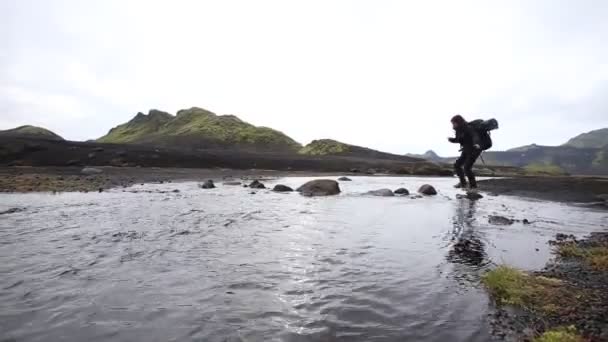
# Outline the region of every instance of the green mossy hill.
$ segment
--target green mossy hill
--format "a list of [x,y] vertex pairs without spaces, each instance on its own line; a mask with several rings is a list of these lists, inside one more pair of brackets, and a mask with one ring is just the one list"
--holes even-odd
[[581,134],[571,139],[563,145],[572,147],[583,148],[599,148],[608,147],[608,128],[605,128],[596,130]]
[[303,147],[299,152],[300,154],[309,155],[333,155],[346,154],[351,152],[351,145],[346,144],[341,142],[329,139],[322,139],[318,140],[314,140],[310,143]]
[[0,131],[0,136],[11,137],[24,137],[37,138],[60,141],[64,140],[62,137],[47,129],[40,127],[28,125],[25,125],[12,129]]
[[173,145],[193,147],[242,147],[261,148],[279,151],[298,151],[302,146],[283,133],[267,127],[257,127],[241,120],[233,115],[217,115],[204,109],[194,107],[192,108],[178,111],[176,116],[161,111],[151,110],[148,115],[138,113],[131,121],[111,129],[107,135],[98,139],[97,142],[112,143],[135,143],[165,145]]
[[345,156],[361,158],[368,158],[392,160],[412,162],[417,161],[422,161],[422,159],[408,156],[403,156],[379,151],[363,147],[348,144],[330,139],[321,139],[317,140],[314,140],[302,148],[299,152],[300,154],[314,156]]

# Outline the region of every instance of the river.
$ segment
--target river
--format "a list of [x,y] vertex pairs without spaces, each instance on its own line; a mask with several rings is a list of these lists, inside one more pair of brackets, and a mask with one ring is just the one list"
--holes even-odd
[[[551,257],[547,241],[559,232],[580,236],[606,228],[606,213],[576,206],[503,196],[488,196],[476,202],[455,199],[454,179],[436,178],[353,177],[353,182],[341,182],[342,195],[313,199],[294,193],[283,194],[219,184],[217,189],[203,190],[194,182],[141,185],[99,193],[25,194],[1,194],[0,211],[17,207],[25,210],[0,216],[0,338],[9,341],[408,341],[486,341],[492,338],[491,304],[479,278],[488,269],[501,263],[531,270],[542,268]],[[440,191],[438,196],[419,198],[362,196],[363,192],[380,188],[407,187],[411,192],[426,182],[434,185]],[[488,222],[489,215],[501,215],[519,220],[528,219],[532,224],[493,225]],[[310,179],[293,177],[267,181],[267,187],[279,183],[295,187]]]

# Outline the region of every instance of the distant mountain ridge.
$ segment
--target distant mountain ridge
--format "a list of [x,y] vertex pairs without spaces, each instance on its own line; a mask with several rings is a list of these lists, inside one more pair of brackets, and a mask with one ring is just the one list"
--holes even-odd
[[47,129],[40,127],[28,125],[24,125],[12,129],[4,130],[0,131],[0,136],[11,137],[23,137],[38,138],[52,140],[64,140],[62,137],[51,131]]
[[581,134],[571,139],[562,146],[569,146],[581,148],[603,148],[608,146],[608,128],[601,129],[595,130]]
[[423,159],[434,162],[442,162],[443,158],[438,155],[437,153],[432,150],[428,150],[423,154],[413,154],[409,153],[405,155],[413,158],[418,158]]
[[233,147],[280,151],[296,151],[302,148],[300,144],[280,131],[265,127],[258,127],[244,121],[233,115],[219,115],[201,108],[194,107],[178,111],[175,116],[159,110],[150,110],[148,114],[139,113],[127,123],[114,127],[104,136],[98,139],[97,142],[110,143],[123,143],[146,144],[164,146],[176,146],[196,148],[219,147]]

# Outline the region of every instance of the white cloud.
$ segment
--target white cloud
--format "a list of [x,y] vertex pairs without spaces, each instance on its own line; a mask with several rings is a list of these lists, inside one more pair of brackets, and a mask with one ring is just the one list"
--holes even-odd
[[[72,139],[95,138],[113,126],[129,119],[135,112],[155,108],[171,111],[198,105],[220,113],[233,113],[252,123],[277,128],[302,142],[327,137],[398,153],[420,152],[432,147],[443,154],[453,153],[453,146],[443,142],[450,132],[448,119],[456,112],[471,117],[495,115],[503,126],[495,138],[497,149],[530,143],[559,143],[582,131],[608,125],[608,102],[603,95],[608,77],[608,47],[607,4],[601,1],[556,2],[552,1],[436,1],[414,2],[392,1],[134,1],[0,0],[0,90],[1,128],[28,123],[44,125]],[[547,123],[546,129],[531,127],[529,123]]]

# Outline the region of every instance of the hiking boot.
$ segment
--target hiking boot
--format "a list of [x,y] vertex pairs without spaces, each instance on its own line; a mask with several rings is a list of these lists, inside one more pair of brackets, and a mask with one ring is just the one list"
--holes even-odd
[[464,183],[460,182],[455,185],[454,184],[454,188],[460,189],[464,189],[468,188],[468,187],[467,183]]

